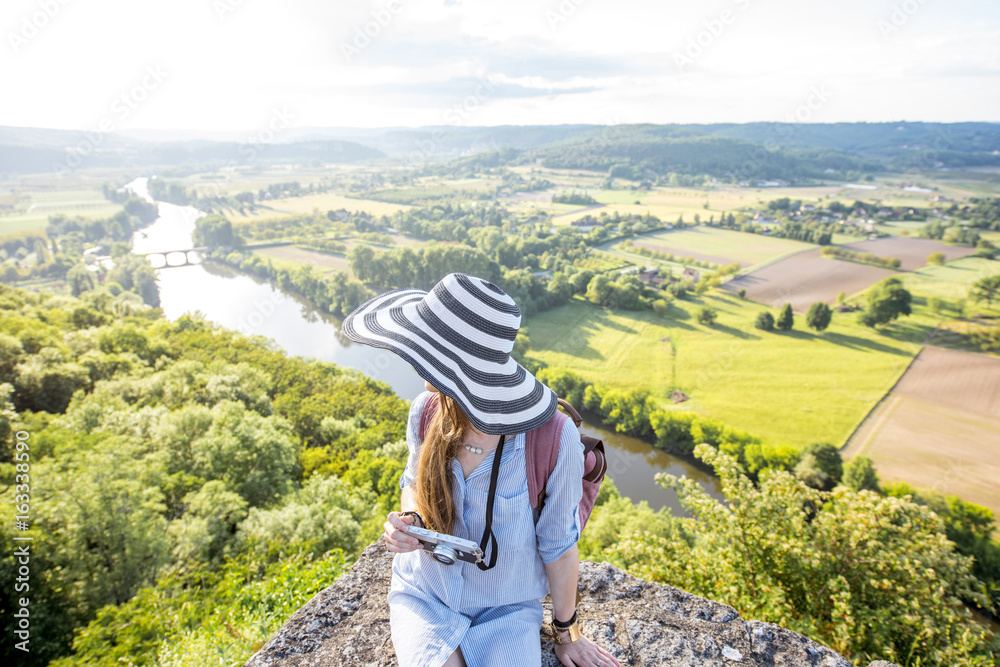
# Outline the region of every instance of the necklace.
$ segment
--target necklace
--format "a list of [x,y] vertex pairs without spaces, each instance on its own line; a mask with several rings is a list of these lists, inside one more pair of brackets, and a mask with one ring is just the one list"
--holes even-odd
[[[494,451],[499,447],[492,447],[494,448],[484,450],[484,449],[463,443],[462,444],[463,448],[470,452],[474,454],[478,454],[489,453]],[[500,437],[503,438],[503,436]]]
[[468,451],[474,454],[479,454],[488,453],[496,450],[496,447],[487,450],[477,447],[468,445],[463,443],[462,446]]

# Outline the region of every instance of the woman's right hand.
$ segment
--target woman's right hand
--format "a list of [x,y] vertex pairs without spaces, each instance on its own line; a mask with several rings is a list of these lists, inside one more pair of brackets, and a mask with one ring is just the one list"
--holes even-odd
[[420,548],[420,544],[417,539],[406,534],[408,527],[415,520],[415,516],[401,516],[399,512],[392,512],[387,515],[387,520],[384,524],[384,533],[386,546],[389,551],[396,553],[406,553],[414,551]]

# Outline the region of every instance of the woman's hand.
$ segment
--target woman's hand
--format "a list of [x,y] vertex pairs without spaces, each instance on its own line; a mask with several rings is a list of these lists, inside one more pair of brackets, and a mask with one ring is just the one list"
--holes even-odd
[[565,644],[556,644],[555,649],[555,655],[565,667],[622,667],[621,663],[607,651],[582,635],[577,641]]
[[396,553],[406,553],[414,551],[420,548],[420,542],[415,538],[407,535],[406,531],[416,518],[413,516],[400,516],[400,512],[392,512],[387,515],[387,520],[384,524],[384,533],[386,546],[389,551]]

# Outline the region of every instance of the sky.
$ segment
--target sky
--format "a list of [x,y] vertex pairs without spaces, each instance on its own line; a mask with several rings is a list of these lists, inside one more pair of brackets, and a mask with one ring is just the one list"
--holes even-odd
[[0,125],[112,131],[141,128],[249,132],[288,127],[369,127],[446,125],[690,123],[773,121],[824,122],[865,121],[1000,121],[1000,3],[995,0],[687,0],[371,0],[4,0],[0,13],[0,91]]

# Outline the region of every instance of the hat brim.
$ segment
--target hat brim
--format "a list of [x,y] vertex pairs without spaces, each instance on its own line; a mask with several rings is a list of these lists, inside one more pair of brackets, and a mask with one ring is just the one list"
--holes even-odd
[[366,302],[345,318],[341,330],[350,340],[393,352],[412,365],[418,374],[442,393],[456,400],[475,427],[486,434],[510,434],[530,431],[548,422],[557,409],[557,395],[506,354],[486,349],[475,350],[475,354],[469,353],[469,343],[463,338],[464,350],[455,344],[453,331],[423,314],[417,306],[428,293],[423,290],[401,289],[385,293]]

